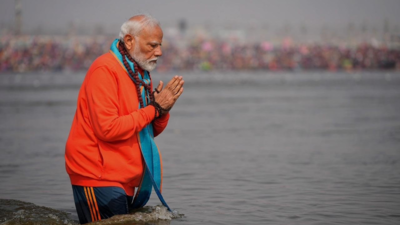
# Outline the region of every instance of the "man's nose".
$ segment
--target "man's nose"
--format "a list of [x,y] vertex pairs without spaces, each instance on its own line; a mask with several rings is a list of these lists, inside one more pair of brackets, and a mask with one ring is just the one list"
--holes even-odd
[[163,56],[162,55],[162,51],[161,46],[158,46],[155,51],[154,55],[157,57]]

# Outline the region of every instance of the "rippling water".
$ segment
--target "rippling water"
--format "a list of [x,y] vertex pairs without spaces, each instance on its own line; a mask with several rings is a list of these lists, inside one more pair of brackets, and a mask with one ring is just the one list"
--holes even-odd
[[[365,224],[400,224],[400,73],[387,72],[357,73],[257,73],[191,74],[185,75],[185,91],[171,112],[171,120],[166,130],[156,141],[162,152],[164,161],[164,196],[171,207],[186,215],[183,219],[171,220],[171,224]],[[84,74],[0,74],[0,198],[9,198],[27,201],[65,211],[71,214],[72,218],[77,219],[69,180],[64,168],[64,147],[73,116],[79,87]],[[171,79],[172,75],[154,74],[154,81]],[[158,198],[154,194],[149,205],[159,205]]]

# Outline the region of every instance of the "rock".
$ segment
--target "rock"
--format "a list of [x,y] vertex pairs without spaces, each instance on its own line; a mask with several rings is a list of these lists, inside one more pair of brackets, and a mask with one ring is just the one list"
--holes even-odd
[[75,225],[78,224],[67,216],[69,215],[65,212],[49,208],[48,207],[38,206],[32,203],[15,200],[7,199],[0,199],[0,225],[42,225],[46,224],[51,225]]
[[150,224],[149,223],[156,225],[169,225],[173,219],[181,218],[185,216],[175,211],[173,213],[169,212],[167,208],[161,205],[156,206],[146,206],[142,208],[134,210],[130,214],[122,215],[117,215],[105,220],[98,221],[90,224],[97,225],[117,225],[115,224],[121,225],[144,224]]

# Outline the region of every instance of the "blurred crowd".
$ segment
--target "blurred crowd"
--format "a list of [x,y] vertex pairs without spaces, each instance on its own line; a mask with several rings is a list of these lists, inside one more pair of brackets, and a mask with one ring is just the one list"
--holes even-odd
[[[180,38],[166,37],[163,43],[163,54],[157,67],[158,72],[201,70],[205,71],[218,70],[326,70],[334,71],[339,70],[351,71],[356,70],[400,70],[400,48],[388,48],[387,46],[368,43],[361,43],[355,46],[324,44],[302,44],[284,40],[278,44],[268,42],[246,43],[224,39],[199,37],[184,39]],[[95,58],[107,52],[114,38],[103,36],[80,36],[72,37],[60,36],[56,37],[48,36],[24,36],[2,35],[0,39],[0,72],[56,71],[73,71],[86,70],[91,64]]]

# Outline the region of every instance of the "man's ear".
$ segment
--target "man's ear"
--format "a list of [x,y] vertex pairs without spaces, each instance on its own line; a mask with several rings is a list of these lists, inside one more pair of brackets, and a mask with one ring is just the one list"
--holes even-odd
[[126,36],[125,34],[124,40],[125,48],[126,46],[127,50],[132,50],[134,48],[135,44],[135,39],[132,35],[128,34]]

